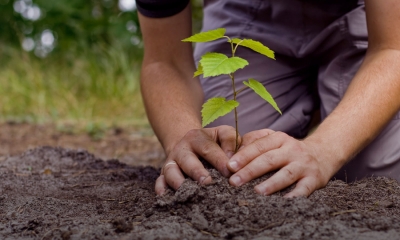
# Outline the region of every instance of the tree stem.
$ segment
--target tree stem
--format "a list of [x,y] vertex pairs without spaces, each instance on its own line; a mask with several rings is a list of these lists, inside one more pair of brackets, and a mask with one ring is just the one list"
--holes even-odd
[[[239,135],[238,128],[238,116],[237,109],[235,106],[234,110],[235,118],[235,128],[236,132],[235,145],[235,152],[236,154],[239,148],[239,144],[238,139]],[[236,92],[235,82],[234,73],[229,74],[229,75],[232,81],[233,96],[235,101],[236,101],[237,96],[238,92]],[[234,57],[238,44],[234,48],[234,44],[232,40],[230,40],[232,52],[232,57]]]
[[[235,142],[235,154],[238,151],[239,145],[238,139],[239,135],[238,130],[238,116],[237,109],[236,107],[234,108],[235,120],[236,137]],[[230,74],[230,75],[232,82],[233,95],[235,102],[237,98],[237,94],[235,86],[234,73]]]
[[247,88],[249,87],[247,86],[245,86],[243,87],[237,91],[236,90],[236,94],[238,94]]

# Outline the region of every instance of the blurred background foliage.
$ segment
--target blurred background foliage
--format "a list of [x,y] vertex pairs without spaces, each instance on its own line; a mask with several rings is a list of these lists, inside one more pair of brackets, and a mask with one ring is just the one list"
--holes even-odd
[[[139,72],[143,51],[143,45],[138,21],[135,0],[128,0],[0,0],[0,121],[18,121],[67,123],[85,125],[89,124],[112,125],[148,125],[141,100],[138,82]],[[201,0],[192,0],[194,31],[199,31],[201,24]]]
[[132,57],[141,58],[141,53],[140,32],[138,26],[138,22],[134,0],[124,0],[120,1],[112,0],[91,0],[87,1],[75,0],[59,0],[55,1],[43,0],[0,0],[0,11],[1,31],[0,40],[4,46],[21,47],[26,51],[31,51],[38,57],[46,57],[51,53],[61,60],[68,60],[89,50],[97,53],[105,47],[118,45]]

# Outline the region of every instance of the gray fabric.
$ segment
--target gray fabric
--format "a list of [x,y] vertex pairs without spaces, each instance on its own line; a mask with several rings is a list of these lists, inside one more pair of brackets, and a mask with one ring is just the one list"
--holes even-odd
[[[270,91],[283,113],[282,117],[269,105],[248,88],[238,95],[239,129],[241,134],[260,129],[267,128],[285,132],[294,137],[301,138],[306,136],[312,114],[319,106],[322,120],[335,108],[343,96],[349,84],[363,60],[368,45],[365,13],[363,1],[355,0],[254,0],[250,1],[234,0],[205,0],[203,31],[223,27],[227,29],[227,35],[232,37],[249,38],[260,41],[275,51],[277,61],[271,60],[245,48],[238,50],[237,55],[248,60],[250,65],[235,74],[235,83],[237,90],[243,86],[242,82],[248,78],[258,79]],[[372,175],[386,175],[400,180],[400,124],[399,113],[377,139],[339,172],[337,178],[346,179],[345,172],[349,181]],[[230,77],[225,76],[201,79],[206,100],[212,97],[220,96],[233,99]],[[205,52],[221,52],[230,55],[230,45],[224,40],[196,45],[194,56],[196,63]],[[234,126],[234,117],[232,113],[217,120],[209,125],[211,127],[225,124]]]

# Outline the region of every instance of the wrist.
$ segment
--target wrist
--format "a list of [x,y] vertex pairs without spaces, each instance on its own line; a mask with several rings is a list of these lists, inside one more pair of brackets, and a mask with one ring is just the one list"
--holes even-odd
[[164,137],[164,138],[161,142],[162,145],[165,153],[167,157],[172,151],[173,151],[176,146],[177,145],[182,141],[189,132],[193,130],[197,130],[201,129],[201,125],[197,127],[189,128],[185,130],[177,131],[172,132],[169,136]]
[[320,138],[317,136],[310,136],[303,140],[303,142],[308,148],[315,159],[322,165],[325,170],[324,172],[328,174],[330,178],[347,162],[349,158],[342,149],[333,143],[325,140],[324,138]]
[[173,142],[175,143],[168,142],[170,143],[163,145],[165,144],[162,144],[164,151],[165,155],[168,156],[169,156],[169,155],[173,150],[178,142]]

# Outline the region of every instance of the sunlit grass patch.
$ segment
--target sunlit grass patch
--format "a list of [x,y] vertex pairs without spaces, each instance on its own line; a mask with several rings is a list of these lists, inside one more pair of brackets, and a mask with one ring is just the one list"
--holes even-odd
[[85,127],[90,124],[105,126],[148,126],[139,90],[139,62],[131,59],[122,49],[115,47],[102,49],[98,47],[97,51],[74,54],[66,58],[60,59],[53,57],[39,59],[22,52],[9,48],[0,49],[0,121],[28,121],[36,123],[44,123],[49,122],[59,124],[71,124]]

